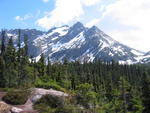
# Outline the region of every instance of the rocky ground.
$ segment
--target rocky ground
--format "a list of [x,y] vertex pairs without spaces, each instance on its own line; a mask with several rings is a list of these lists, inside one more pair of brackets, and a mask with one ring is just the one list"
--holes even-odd
[[47,89],[37,88],[33,88],[31,91],[31,95],[29,97],[27,101],[24,105],[9,105],[4,102],[1,100],[4,95],[5,97],[6,93],[7,92],[0,92],[0,113],[39,113],[35,110],[34,110],[32,106],[33,106],[33,104],[45,95],[47,95],[47,94],[59,97],[68,97],[69,95],[63,92],[54,90],[53,89],[45,90]]

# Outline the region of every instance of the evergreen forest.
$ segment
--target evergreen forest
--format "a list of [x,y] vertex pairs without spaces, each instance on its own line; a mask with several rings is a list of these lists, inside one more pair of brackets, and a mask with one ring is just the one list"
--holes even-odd
[[[22,89],[26,90],[31,88],[35,88],[53,89],[65,92],[71,95],[71,99],[62,107],[58,106],[54,107],[49,106],[45,99],[39,101],[41,102],[35,104],[35,109],[42,113],[150,113],[150,64],[134,64],[130,65],[124,64],[120,64],[114,60],[110,61],[103,61],[100,59],[94,60],[94,62],[82,62],[78,61],[70,62],[66,59],[63,60],[63,62],[52,62],[49,58],[45,58],[43,53],[40,58],[38,62],[32,57],[28,53],[28,40],[30,37],[24,34],[24,47],[21,47],[21,42],[20,40],[21,32],[22,31],[18,30],[18,42],[17,47],[14,47],[13,37],[10,37],[9,40],[6,40],[5,30],[2,30],[1,34],[0,55],[0,90],[9,90]],[[50,98],[50,95],[44,98]]]

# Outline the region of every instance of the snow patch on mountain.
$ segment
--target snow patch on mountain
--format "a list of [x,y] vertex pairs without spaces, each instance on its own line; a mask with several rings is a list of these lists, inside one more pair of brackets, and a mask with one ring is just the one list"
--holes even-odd
[[[29,38],[29,54],[37,59],[36,60],[37,62],[40,58],[41,53],[43,53],[46,58],[49,56],[52,62],[58,61],[62,61],[66,57],[69,61],[73,61],[78,60],[82,62],[87,61],[87,62],[91,62],[95,60],[96,59],[107,60],[109,61],[113,59],[117,61],[122,64],[129,64],[141,62],[139,63],[145,63],[150,62],[150,52],[146,53],[139,51],[124,45],[115,40],[106,34],[98,28],[94,26],[90,28],[86,28],[82,23],[78,22],[76,24],[70,27],[68,26],[56,27],[51,29],[47,32],[44,32],[33,29],[27,29],[21,30],[21,47],[25,46],[24,45],[23,40],[23,34],[27,34]],[[13,37],[15,47],[17,48],[18,38],[18,31],[17,29],[15,30],[7,30],[7,37]]]
[[140,52],[136,50],[132,49],[131,52],[136,55],[139,56],[143,56],[145,54],[142,52]]
[[85,40],[84,35],[83,37],[83,32],[80,33],[80,34],[68,42],[67,43],[63,43],[57,42],[56,44],[52,43],[51,46],[52,53],[54,53],[62,50],[74,48],[80,48],[83,43]]

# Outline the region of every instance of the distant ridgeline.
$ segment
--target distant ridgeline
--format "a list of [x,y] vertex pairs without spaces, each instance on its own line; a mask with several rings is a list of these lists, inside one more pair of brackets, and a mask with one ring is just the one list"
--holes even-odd
[[[37,61],[39,60],[42,53],[47,60],[48,56],[49,58],[52,63],[57,62],[62,62],[65,58],[69,61],[91,62],[96,61],[94,60],[100,59],[104,61],[110,61],[114,60],[122,64],[144,63],[149,63],[150,61],[150,52],[145,53],[129,47],[115,40],[106,34],[98,28],[94,26],[90,28],[85,27],[82,23],[78,22],[77,23],[70,27],[66,25],[61,27],[56,27],[51,29],[46,32],[34,29],[20,29],[21,33],[20,34],[20,45],[21,49],[25,45],[24,41],[24,37],[28,37],[28,54],[30,57],[34,57]],[[19,42],[18,38],[19,34],[18,33],[18,29],[6,30],[6,42],[8,42],[9,38],[12,37],[13,39],[14,44],[15,48],[18,48],[18,42]]]

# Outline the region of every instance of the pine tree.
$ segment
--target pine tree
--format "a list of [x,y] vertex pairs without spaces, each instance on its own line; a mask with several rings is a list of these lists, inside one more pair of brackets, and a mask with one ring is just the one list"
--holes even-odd
[[18,33],[18,42],[17,47],[18,45],[17,55],[18,59],[17,57],[19,65],[21,65],[21,57],[23,54],[23,50],[21,48],[21,30],[19,28]]
[[51,64],[49,56],[47,59],[47,64],[48,62],[47,66],[47,70],[45,71],[47,71],[47,75],[50,76],[51,74]]
[[123,77],[121,79],[122,93],[123,105],[122,104],[123,108],[123,113],[127,113],[127,105],[126,94],[125,81]]
[[38,65],[38,69],[39,75],[37,76],[41,77],[39,76],[44,76],[45,74],[45,63],[44,54],[42,52],[41,57],[38,62],[37,65]]
[[12,37],[11,37],[8,42],[8,44],[6,48],[6,51],[4,57],[6,63],[7,71],[5,73],[5,77],[7,81],[6,80],[7,87],[15,87],[17,84],[16,80],[17,82],[18,80],[18,76],[16,68],[16,54],[15,49],[13,45],[13,42]]
[[17,73],[18,71],[19,83],[18,83],[20,86],[21,82],[21,71],[22,67],[21,62],[21,30],[19,28],[18,33],[18,42],[17,47],[18,45],[17,58],[18,63],[17,61],[18,68]]
[[150,113],[150,78],[146,72],[145,72],[142,78],[142,100],[144,108],[143,113]]
[[24,50],[24,55],[27,56],[28,56],[28,36],[26,35],[24,35],[24,45],[25,43]]
[[2,56],[0,56],[0,87],[3,88],[5,87],[6,80],[5,79],[5,70],[6,72],[5,66],[5,62]]
[[1,55],[4,55],[5,49],[5,32],[6,31],[2,30],[2,34],[1,47]]
[[19,28],[18,33],[18,50],[22,49],[21,48],[21,30]]

